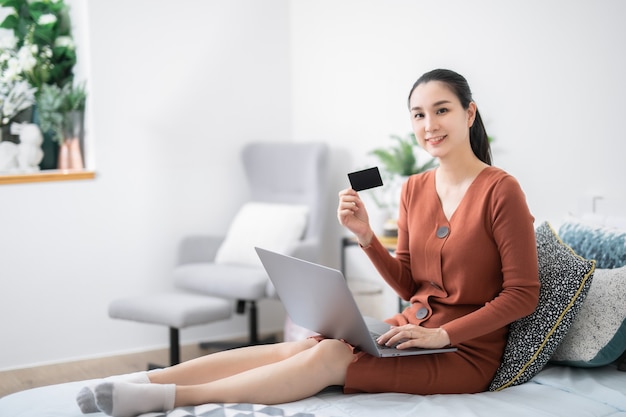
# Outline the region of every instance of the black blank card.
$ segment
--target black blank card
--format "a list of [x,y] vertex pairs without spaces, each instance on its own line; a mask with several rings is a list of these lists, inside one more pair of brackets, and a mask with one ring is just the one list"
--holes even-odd
[[379,167],[373,167],[364,170],[348,173],[348,177],[352,188],[356,191],[360,191],[384,185],[378,168]]

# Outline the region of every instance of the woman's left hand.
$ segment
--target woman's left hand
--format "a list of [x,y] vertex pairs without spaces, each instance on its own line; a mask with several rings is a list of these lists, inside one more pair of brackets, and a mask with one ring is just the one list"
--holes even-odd
[[379,337],[377,342],[382,345],[393,346],[397,344],[396,348],[400,349],[404,349],[412,347],[425,348],[433,349],[446,347],[450,345],[450,340],[446,331],[441,328],[426,328],[412,324],[407,324],[402,326],[394,327]]

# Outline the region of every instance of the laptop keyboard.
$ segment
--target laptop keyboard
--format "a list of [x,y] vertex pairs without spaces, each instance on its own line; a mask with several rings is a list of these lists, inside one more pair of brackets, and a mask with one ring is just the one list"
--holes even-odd
[[396,350],[396,348],[397,344],[393,346],[388,346],[379,344],[377,341],[377,340],[380,336],[381,335],[370,331],[370,335],[373,339],[377,346],[378,350]]

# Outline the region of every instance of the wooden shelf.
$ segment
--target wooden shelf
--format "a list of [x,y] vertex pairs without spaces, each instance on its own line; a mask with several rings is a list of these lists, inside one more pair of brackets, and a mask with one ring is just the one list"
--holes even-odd
[[42,182],[79,180],[89,180],[95,178],[95,171],[83,170],[47,170],[30,173],[14,174],[0,175],[0,185]]

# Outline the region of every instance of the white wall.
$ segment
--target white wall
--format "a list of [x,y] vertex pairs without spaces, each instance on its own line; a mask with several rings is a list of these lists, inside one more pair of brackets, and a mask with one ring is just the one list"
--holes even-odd
[[[205,2],[186,0],[175,2],[160,0],[79,0],[89,17],[90,70],[89,83],[92,122],[89,136],[97,139],[90,150],[95,157],[96,179],[92,181],[48,183],[2,186],[0,194],[0,369],[167,345],[167,328],[108,319],[107,306],[113,298],[170,287],[177,241],[185,234],[208,232],[223,233],[247,191],[238,154],[243,144],[256,139],[289,140],[291,136],[288,12],[286,1],[220,0]],[[184,337],[213,338],[226,331],[219,327],[200,327],[183,333]],[[246,334],[246,318],[238,316],[230,335]],[[264,321],[264,328],[281,329],[281,323]]]
[[410,131],[406,99],[413,82],[425,71],[439,67],[455,69],[468,79],[489,133],[497,139],[493,147],[495,164],[518,176],[537,220],[559,221],[567,212],[590,208],[590,195],[603,195],[597,208],[614,214],[626,206],[626,195],[622,184],[626,171],[622,162],[626,147],[620,123],[626,110],[626,57],[621,53],[626,37],[623,19],[626,14],[626,3],[618,0],[583,1],[551,0],[508,1],[488,0],[453,0],[444,2],[405,0],[292,1],[291,18],[293,72],[294,135],[299,139],[326,137],[350,156],[344,162],[344,171],[372,162],[366,155],[370,150],[387,144],[390,133],[403,134]]
[[[0,187],[0,299],[1,369],[165,345],[165,329],[108,319],[107,303],[115,297],[168,287],[177,239],[189,232],[223,232],[246,191],[237,155],[243,143],[257,139],[327,140],[333,149],[333,191],[346,186],[345,172],[374,162],[366,153],[387,143],[389,133],[404,134],[410,130],[405,103],[409,87],[420,74],[435,67],[452,68],[467,76],[490,134],[495,136],[495,164],[518,176],[536,219],[558,223],[567,212],[580,212],[590,206],[590,195],[603,195],[597,209],[604,214],[626,213],[626,197],[621,183],[626,176],[626,166],[621,162],[626,148],[620,123],[624,110],[626,62],[621,53],[626,36],[626,3],[619,0],[478,1],[352,0],[226,0],[166,2],[161,0],[92,0],[88,2],[92,122],[96,181],[8,186]],[[332,203],[324,263],[338,265],[340,228],[335,223]],[[224,333],[224,327],[201,327],[182,334],[187,340]],[[281,323],[270,319],[265,328],[279,327]]]

